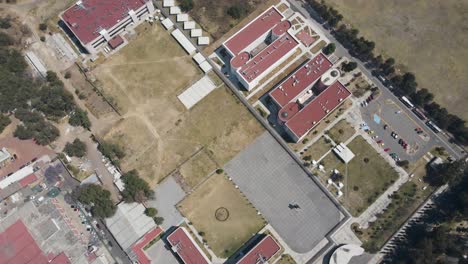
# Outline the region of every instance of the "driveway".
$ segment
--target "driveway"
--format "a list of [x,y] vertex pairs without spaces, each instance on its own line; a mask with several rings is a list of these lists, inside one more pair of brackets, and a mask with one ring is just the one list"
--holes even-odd
[[176,207],[177,203],[181,201],[185,197],[185,193],[172,176],[169,176],[155,188],[155,200],[151,200],[147,202],[148,206],[156,208],[158,211],[158,215],[164,218],[163,224],[160,225],[164,230],[168,230],[170,227],[179,225],[183,221],[183,217],[179,212]]

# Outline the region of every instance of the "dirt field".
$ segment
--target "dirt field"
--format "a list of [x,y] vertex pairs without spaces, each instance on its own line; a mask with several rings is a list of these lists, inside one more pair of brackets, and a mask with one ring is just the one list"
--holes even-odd
[[[106,96],[112,97],[123,116],[121,120],[100,136],[119,143],[128,151],[122,163],[123,170],[138,169],[141,175],[154,185],[189,159],[202,148],[217,163],[221,165],[228,161],[264,130],[242,104],[235,99],[224,85],[222,85],[188,111],[176,97],[194,82],[201,78],[202,74],[189,57],[169,34],[158,25],[145,30],[127,46],[93,71],[94,76],[99,80],[101,89]],[[198,179],[188,179],[189,185],[193,186],[206,175],[202,175],[200,165],[190,173],[185,172],[185,176],[192,174]]]
[[205,150],[202,150],[185,163],[180,167],[180,172],[185,181],[189,187],[194,188],[198,184],[204,179],[209,176],[209,174],[215,171],[218,166],[216,164]]
[[[220,257],[227,257],[231,255],[264,226],[265,222],[257,213],[256,209],[249,202],[231,182],[223,175],[215,174],[205,182],[194,192],[185,198],[178,206],[181,213],[191,221],[194,226],[201,234],[216,255]],[[228,218],[224,221],[219,221],[215,216],[216,210],[222,207],[226,208],[228,212]]]
[[465,106],[468,101],[468,95],[466,89],[468,66],[466,62],[468,58],[468,40],[466,30],[468,26],[468,1],[460,0],[436,0],[432,1],[420,0],[411,1],[393,0],[364,1],[360,0],[325,0],[339,10],[347,22],[355,26],[367,38],[376,42],[376,51],[395,58],[397,62],[407,66],[407,70],[414,72],[420,87],[427,88],[435,94],[435,100],[452,112],[468,121],[468,113]]

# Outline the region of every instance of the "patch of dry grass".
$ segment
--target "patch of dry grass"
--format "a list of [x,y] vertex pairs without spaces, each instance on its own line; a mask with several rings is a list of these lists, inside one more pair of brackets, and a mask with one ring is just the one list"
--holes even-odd
[[[215,174],[200,186],[180,203],[177,206],[182,214],[191,221],[193,225],[203,237],[216,255],[220,257],[229,257],[265,225],[265,221],[257,213],[257,211],[249,201],[235,188],[233,183],[228,180],[225,175]],[[216,219],[215,214],[216,210],[222,207],[226,208],[230,214],[226,221],[220,221]]]

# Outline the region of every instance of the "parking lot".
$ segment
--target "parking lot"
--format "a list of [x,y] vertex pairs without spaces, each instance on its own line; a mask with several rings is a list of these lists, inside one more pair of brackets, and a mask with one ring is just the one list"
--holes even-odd
[[[389,153],[395,153],[401,160],[416,161],[435,146],[434,142],[428,135],[428,127],[420,127],[416,121],[403,110],[400,106],[390,99],[381,96],[369,102],[368,106],[361,106],[362,116],[368,128],[371,135],[377,142],[381,141],[381,147]],[[402,146],[400,138],[408,145],[406,151]],[[419,134],[414,130],[418,128],[423,129]],[[397,134],[396,138],[392,136],[392,132]]]

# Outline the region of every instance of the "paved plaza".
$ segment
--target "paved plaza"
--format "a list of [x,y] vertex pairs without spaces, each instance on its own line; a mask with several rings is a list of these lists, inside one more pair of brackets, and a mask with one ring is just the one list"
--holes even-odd
[[267,131],[225,166],[226,173],[238,185],[240,189],[280,235],[290,248],[298,253],[306,253],[312,250],[337,225],[343,217],[339,209],[329,198]]

